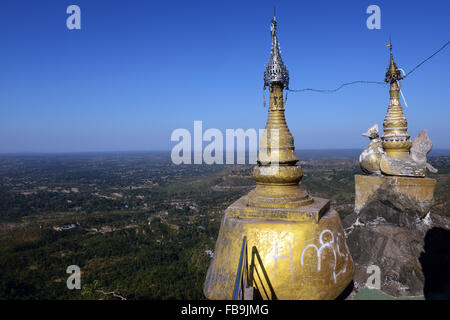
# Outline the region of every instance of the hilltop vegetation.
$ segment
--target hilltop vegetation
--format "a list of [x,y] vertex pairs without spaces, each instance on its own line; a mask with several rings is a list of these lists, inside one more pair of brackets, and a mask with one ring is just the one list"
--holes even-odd
[[[161,153],[141,154],[102,154],[38,156],[0,156],[0,267],[2,271],[0,282],[0,299],[118,299],[122,297],[129,299],[203,299],[202,286],[211,259],[208,250],[214,250],[223,210],[255,186],[251,176],[252,166],[198,165],[173,165],[168,155]],[[342,217],[353,211],[354,193],[354,174],[360,173],[358,162],[354,157],[341,157],[329,160],[308,158],[301,162],[304,173],[303,184],[312,195],[331,199]],[[450,169],[450,157],[437,157],[430,160],[440,171],[435,177],[438,181],[434,211],[447,215]],[[79,265],[82,273],[82,290],[68,290],[66,268],[70,265]]]

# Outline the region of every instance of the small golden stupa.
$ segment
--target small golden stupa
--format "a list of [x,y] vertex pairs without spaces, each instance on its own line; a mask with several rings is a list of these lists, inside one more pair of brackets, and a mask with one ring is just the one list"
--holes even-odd
[[388,70],[384,81],[390,83],[390,88],[389,92],[390,96],[390,101],[386,115],[383,124],[384,133],[382,137],[382,144],[387,156],[397,158],[403,158],[408,156],[412,145],[407,129],[407,121],[402,108],[399,95],[400,90],[398,81],[402,79],[401,72],[394,61],[392,53],[392,44],[388,44],[390,51],[390,62]]
[[428,207],[433,199],[434,188],[436,183],[434,179],[425,178],[426,171],[436,172],[438,171],[427,162],[426,154],[432,149],[433,144],[426,130],[422,130],[416,138],[411,141],[407,129],[407,121],[400,103],[400,88],[399,83],[404,77],[394,61],[391,42],[389,43],[390,55],[389,66],[385,78],[385,82],[390,84],[389,94],[390,98],[387,112],[383,124],[384,133],[380,139],[377,125],[372,126],[364,135],[371,140],[368,146],[361,154],[359,159],[361,168],[369,176],[355,175],[355,210],[357,214],[362,208],[376,193],[381,186],[388,185],[390,189],[417,202],[424,207]]
[[244,236],[247,248],[245,260],[252,261],[248,269],[251,274],[247,283],[258,292],[255,296],[265,299],[334,299],[344,290],[353,278],[353,261],[346,245],[345,234],[338,213],[330,207],[330,200],[313,197],[299,184],[303,174],[301,166],[296,164],[299,160],[295,152],[294,140],[286,123],[283,96],[283,90],[288,89],[289,75],[281,57],[277,35],[277,24],[275,16],[271,23],[272,50],[270,59],[264,75],[264,83],[270,92],[270,102],[268,118],[264,133],[261,137],[259,154],[256,166],[253,171],[253,176],[257,183],[256,188],[235,202],[225,210],[212,261],[207,273],[204,289],[205,296],[209,299],[232,299]]

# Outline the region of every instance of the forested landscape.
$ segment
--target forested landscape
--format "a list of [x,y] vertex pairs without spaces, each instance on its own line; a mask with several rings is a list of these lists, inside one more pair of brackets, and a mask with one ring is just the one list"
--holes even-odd
[[[220,225],[223,210],[254,187],[251,165],[172,165],[169,153],[148,153],[63,154],[59,155],[4,155],[0,157],[0,299],[204,299],[202,288]],[[358,151],[310,153],[299,151],[304,174],[302,183],[313,196],[330,198],[342,217],[353,211],[354,193],[354,175],[361,173],[357,159]],[[450,157],[441,155],[429,158],[431,162],[440,172],[429,176],[438,179],[435,194],[436,202],[433,209],[436,214],[448,215],[450,176]],[[81,290],[69,290],[66,285],[67,276],[66,270],[72,264],[81,268]]]

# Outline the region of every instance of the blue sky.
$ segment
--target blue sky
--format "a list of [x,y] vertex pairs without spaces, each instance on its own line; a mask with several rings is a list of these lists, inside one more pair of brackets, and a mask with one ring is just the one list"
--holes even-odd
[[[334,88],[344,82],[359,80],[382,81],[388,64],[388,50],[385,45],[391,35],[397,64],[407,71],[442,46],[448,39],[450,28],[450,1],[324,1],[137,1],[63,0],[43,1],[1,0],[0,5],[0,152],[44,152],[134,150],[170,150],[175,143],[170,142],[171,132],[178,127],[193,130],[193,120],[203,120],[203,128],[264,128],[268,110],[263,108],[263,73],[270,54],[270,22],[276,5],[279,36],[283,58],[290,73],[290,88]],[[364,148],[369,141],[360,135],[376,122],[381,127],[388,103],[388,89],[377,85],[354,85],[333,94],[289,93],[286,115],[297,148]],[[449,103],[450,48],[448,47],[403,81],[403,89],[409,108],[404,107],[412,138],[426,128],[436,148],[450,148]],[[81,7],[81,30],[67,30],[66,25],[66,9],[71,3]],[[381,7],[381,30],[369,30],[366,26],[366,9],[371,3]]]

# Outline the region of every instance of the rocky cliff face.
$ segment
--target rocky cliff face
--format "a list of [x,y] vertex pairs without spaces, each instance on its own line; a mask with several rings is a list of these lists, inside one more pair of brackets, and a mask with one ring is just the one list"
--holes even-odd
[[438,299],[443,298],[450,299],[450,218],[429,213],[429,207],[420,206],[410,198],[394,193],[390,188],[380,188],[372,199],[360,210],[359,214],[354,213],[346,217],[343,222],[347,237],[347,242],[355,265],[354,292],[366,287],[366,282],[369,276],[368,267],[374,265],[380,267],[381,291],[396,297],[425,295],[425,298]]

